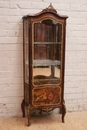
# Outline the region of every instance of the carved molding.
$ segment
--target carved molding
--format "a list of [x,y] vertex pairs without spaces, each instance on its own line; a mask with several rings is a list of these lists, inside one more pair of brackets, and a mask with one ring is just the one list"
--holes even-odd
[[42,111],[49,112],[53,110],[55,108],[48,107],[46,108],[42,108]]
[[42,11],[42,12],[51,11],[57,13],[56,9],[52,6],[52,3],[49,4],[51,5],[47,6],[49,7],[45,9],[43,10]]

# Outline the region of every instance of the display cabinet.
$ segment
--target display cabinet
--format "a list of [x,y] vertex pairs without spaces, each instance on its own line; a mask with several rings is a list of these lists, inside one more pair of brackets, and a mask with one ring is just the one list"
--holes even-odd
[[62,116],[62,122],[64,122],[64,118],[66,111],[64,100],[64,76],[65,56],[65,38],[66,26],[66,22],[67,16],[60,16],[51,4],[50,5],[49,7],[34,15],[27,15],[23,17],[23,56],[24,76],[24,98],[21,105],[23,113],[23,116],[25,116],[25,106],[27,107],[28,117],[28,124],[29,126],[30,115],[32,110],[36,109],[40,110],[40,114],[43,111],[48,112],[53,110],[56,108],[60,108]]

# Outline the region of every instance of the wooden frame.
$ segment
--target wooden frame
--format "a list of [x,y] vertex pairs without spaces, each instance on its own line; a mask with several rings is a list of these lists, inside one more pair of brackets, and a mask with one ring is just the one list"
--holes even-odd
[[[52,5],[51,3],[50,6],[39,13],[35,15],[27,15],[23,17],[23,56],[24,76],[24,98],[21,105],[22,110],[23,114],[23,117],[25,117],[25,106],[27,107],[28,117],[28,127],[30,124],[30,115],[31,111],[35,109],[39,109],[41,111],[39,112],[43,111],[47,112],[52,110],[56,108],[60,108],[62,115],[62,122],[64,122],[64,118],[66,111],[64,99],[64,79],[65,59],[65,47],[66,19],[69,17],[65,16],[61,16],[57,14],[57,12]],[[47,69],[49,65],[50,66],[51,63],[51,67],[48,69],[51,71],[51,75],[50,76],[38,75],[34,76],[34,68],[41,68],[41,66],[44,70],[44,65]],[[28,45],[26,45],[26,41],[25,35],[25,24],[26,20],[28,24],[28,33],[27,31],[28,39]],[[60,67],[60,76],[59,78],[55,77],[55,73],[57,73],[57,71],[55,68],[55,63],[57,64],[56,68]],[[28,82],[26,82],[25,72],[26,70],[26,66],[28,67],[27,70],[28,74],[27,79],[28,77]],[[26,50],[26,46],[27,46],[28,52],[27,51],[28,58],[27,56],[28,62],[24,60],[27,58],[25,56]],[[37,63],[39,63],[40,64],[36,66]],[[35,52],[35,47],[37,47],[36,50]],[[39,49],[38,52],[37,54],[37,49]],[[40,42],[40,43],[38,42],[39,40]],[[44,41],[44,45],[43,43]],[[26,64],[27,62],[27,66]]]

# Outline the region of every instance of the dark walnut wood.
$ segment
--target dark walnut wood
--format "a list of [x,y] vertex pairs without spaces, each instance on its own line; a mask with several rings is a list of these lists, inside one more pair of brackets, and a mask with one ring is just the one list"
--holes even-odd
[[23,17],[23,59],[24,85],[24,98],[22,102],[21,107],[23,113],[23,117],[25,117],[25,106],[27,109],[28,122],[28,126],[30,125],[30,121],[31,113],[33,110],[38,109],[40,114],[43,112],[49,112],[55,109],[56,108],[60,108],[60,112],[62,115],[62,122],[64,122],[64,118],[66,113],[66,109],[64,99],[64,78],[65,58],[65,44],[66,22],[67,16],[60,16],[51,4],[48,8],[44,9],[40,12],[34,15],[27,15]]
[[25,103],[24,98],[21,104],[21,107],[23,115],[24,118],[25,116]]

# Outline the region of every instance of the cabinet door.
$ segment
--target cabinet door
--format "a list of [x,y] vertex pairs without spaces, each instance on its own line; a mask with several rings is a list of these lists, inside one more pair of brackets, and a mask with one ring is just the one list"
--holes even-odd
[[61,23],[59,23],[56,21],[48,19],[41,21],[33,24],[33,33],[34,31],[33,38],[33,82],[34,86],[38,86],[51,85],[56,85],[60,84],[61,80],[61,70],[62,54],[62,28],[63,28]]

